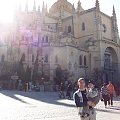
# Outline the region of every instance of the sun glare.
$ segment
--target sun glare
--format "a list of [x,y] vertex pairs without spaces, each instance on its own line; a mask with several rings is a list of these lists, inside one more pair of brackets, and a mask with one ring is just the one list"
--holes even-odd
[[16,0],[0,0],[0,22],[6,23],[7,22],[12,22],[13,20],[13,16],[15,8]]
[[[25,10],[25,6],[26,2],[28,2],[28,6],[30,7],[27,7],[31,10],[33,8],[34,0],[4,0],[0,0],[0,23],[9,23],[13,22],[15,10],[19,5],[20,3],[22,7],[22,10]],[[44,1],[45,5],[45,7],[47,2],[48,10],[52,4],[58,0],[56,0],[35,0],[36,2],[36,6],[37,8],[39,4],[41,9],[42,9],[42,7],[43,1]],[[95,0],[94,1],[92,0],[88,0],[84,1],[85,0],[81,0],[83,8],[87,8],[86,9],[90,7],[94,6]],[[113,2],[110,2],[109,8],[111,11],[106,12],[108,15],[112,15],[112,6]],[[74,3],[75,3],[75,7],[77,5],[77,1],[79,0],[68,0],[69,2]],[[120,15],[118,14],[119,12],[118,13],[119,9],[117,8],[116,7],[116,11],[118,19],[120,19]],[[102,8],[105,12],[106,8],[104,5],[101,5],[101,10]],[[91,4],[87,4],[88,1],[90,1]],[[118,20],[118,25],[119,27],[120,23]],[[102,1],[104,0],[100,0],[101,4],[102,4]],[[105,1],[103,3],[108,4]],[[117,7],[117,3],[116,1],[116,5]]]
[[[25,5],[27,2],[28,1],[29,10],[30,9],[31,9],[34,3],[34,0],[5,0],[0,0],[0,24],[1,22],[4,23],[9,23],[13,21],[13,17],[14,17],[15,10],[19,5],[20,4],[21,4],[23,11],[25,9]],[[36,2],[36,6],[40,5],[41,6],[41,10],[42,8],[43,1],[45,2],[45,6],[47,2],[48,9],[53,3],[54,2],[57,0],[53,0],[47,1],[49,0],[35,0]]]

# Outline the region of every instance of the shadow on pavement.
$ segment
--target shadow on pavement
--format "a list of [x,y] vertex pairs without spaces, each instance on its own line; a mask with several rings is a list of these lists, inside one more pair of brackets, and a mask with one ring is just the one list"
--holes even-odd
[[0,93],[6,96],[14,99],[26,104],[30,104],[29,103],[15,96],[16,95],[12,92],[2,91]]
[[98,109],[96,108],[97,111],[102,112],[107,112],[116,114],[120,114],[120,113],[115,111],[111,111],[111,109],[110,108],[105,110],[106,109]]
[[56,92],[30,92],[16,91],[1,91],[2,94],[9,97],[19,101],[26,104],[33,104],[31,103],[27,103],[29,102],[22,100],[24,99],[21,99],[17,96],[15,95],[20,95],[24,97],[28,97],[28,98],[36,100],[47,103],[52,104],[65,106],[70,107],[75,107],[75,105],[70,103],[64,103],[59,101],[63,99],[59,99],[58,97],[58,93]]
[[114,100],[115,101],[120,101],[120,98],[119,97],[115,97]]
[[[58,93],[56,92],[31,92],[15,91],[1,91],[0,93],[2,93],[4,95],[19,101],[26,104],[33,105],[33,103],[26,102],[28,101],[26,100],[21,99],[17,96],[15,95],[18,95],[29,98],[35,100],[43,102],[50,104],[65,106],[70,107],[75,107],[75,106],[71,100],[69,100],[69,103],[67,100],[65,104],[65,100],[63,104],[63,102],[60,102],[63,100],[58,98]],[[107,112],[116,114],[120,114],[118,111],[119,110],[120,110],[120,107],[116,106],[114,106],[108,109],[100,109],[96,108],[97,111],[103,112]],[[113,111],[113,110],[117,110],[117,111]]]
[[114,106],[109,109],[118,110],[120,111],[120,106]]

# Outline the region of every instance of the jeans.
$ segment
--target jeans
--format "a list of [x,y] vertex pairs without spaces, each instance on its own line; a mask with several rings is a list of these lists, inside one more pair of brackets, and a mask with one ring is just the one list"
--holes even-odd
[[107,106],[107,101],[109,106],[110,104],[110,96],[108,95],[102,95],[102,96],[104,100],[104,105]]
[[110,94],[110,104],[113,105],[113,94]]
[[96,120],[96,111],[94,109],[94,113],[91,109],[90,114],[88,117],[80,117],[80,120]]

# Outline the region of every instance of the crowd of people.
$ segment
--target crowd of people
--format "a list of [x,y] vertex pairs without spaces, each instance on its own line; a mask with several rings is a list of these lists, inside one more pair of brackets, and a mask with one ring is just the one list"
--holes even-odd
[[80,120],[96,120],[96,112],[94,108],[99,102],[100,100],[103,101],[105,108],[108,108],[113,107],[113,97],[119,96],[120,94],[116,89],[113,83],[110,80],[108,84],[106,83],[102,83],[104,84],[99,87],[100,88],[96,87],[94,80],[90,80],[86,83],[85,79],[84,78],[80,78],[77,82],[74,83],[66,81],[63,85],[63,83],[60,84],[59,89],[59,97],[62,98],[72,99],[72,95],[75,102],[76,106],[78,109],[78,113],[80,116]]
[[[59,98],[65,98],[72,99],[71,95],[72,93],[72,84],[68,82],[68,83],[64,85],[63,83],[60,84],[59,89]],[[66,96],[65,94],[66,91]]]
[[108,86],[105,82],[103,85],[101,89],[101,100],[104,101],[105,108],[106,108],[108,104],[109,108],[111,106],[113,106],[113,98],[115,91],[114,85],[110,82],[109,82]]

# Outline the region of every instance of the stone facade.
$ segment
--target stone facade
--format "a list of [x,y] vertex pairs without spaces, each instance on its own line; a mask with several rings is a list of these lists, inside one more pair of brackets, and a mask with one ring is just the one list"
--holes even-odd
[[[66,78],[63,74],[64,79],[72,80],[76,80],[80,77],[84,77],[88,79],[92,78],[98,81],[98,80],[108,82],[109,80],[115,83],[119,80],[120,66],[120,42],[118,30],[116,14],[113,6],[113,12],[112,16],[109,16],[104,13],[100,11],[100,6],[98,0],[96,0],[95,5],[92,9],[85,10],[82,8],[80,0],[78,2],[77,9],[70,3],[66,0],[57,0],[52,6],[48,13],[47,6],[43,5],[41,12],[39,6],[37,11],[36,6],[34,2],[33,10],[29,12],[27,4],[25,11],[21,11],[21,7],[16,11],[15,16],[15,21],[14,26],[10,26],[6,36],[2,34],[3,38],[7,38],[7,46],[1,47],[0,54],[2,60],[4,55],[5,61],[16,62],[20,61],[23,55],[25,58],[23,62],[24,66],[28,66],[33,69],[35,68],[36,60],[38,63],[38,70],[40,75],[45,75],[41,77],[47,76],[46,79],[53,82],[56,77],[56,68],[60,68],[61,72],[67,72]],[[10,48],[11,52],[7,49]],[[1,49],[6,49],[6,51]]]

